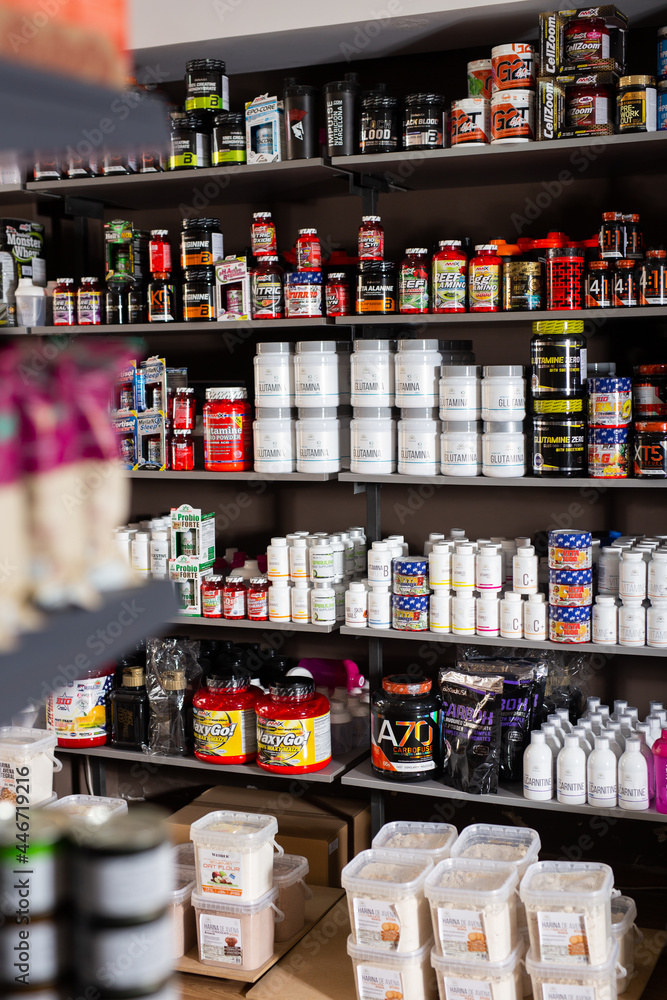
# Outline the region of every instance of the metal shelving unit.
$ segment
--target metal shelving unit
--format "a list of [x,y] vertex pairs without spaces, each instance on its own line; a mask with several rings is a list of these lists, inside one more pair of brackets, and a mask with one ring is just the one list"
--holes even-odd
[[475,312],[440,314],[413,314],[360,315],[336,318],[336,325],[348,325],[379,327],[390,326],[409,327],[413,332],[415,327],[450,325],[473,325],[494,326],[500,324],[532,323],[537,321],[572,320],[595,321],[595,326],[591,329],[596,330],[601,322],[635,320],[639,319],[667,317],[667,306],[638,307],[601,309],[517,311],[485,313]]
[[611,479],[593,479],[585,477],[578,477],[559,479],[533,477],[513,478],[467,477],[427,476],[408,476],[396,473],[376,475],[341,472],[338,476],[339,481],[364,484],[393,485],[430,485],[439,486],[507,487],[530,488],[539,487],[551,489],[597,488],[601,490],[637,488],[646,489],[667,489],[667,480]]
[[271,632],[280,631],[288,633],[293,632],[306,632],[318,634],[329,634],[340,629],[339,623],[328,625],[319,625],[310,623],[274,622],[269,621],[233,620],[186,616],[187,615],[178,615],[167,620],[170,624],[179,625],[191,625],[205,627],[243,629],[261,632]]
[[252,472],[214,472],[198,469],[187,472],[173,471],[169,470],[163,471],[136,469],[138,470],[125,470],[126,477],[134,479],[155,480],[173,480],[190,481],[194,480],[211,481],[233,481],[240,482],[245,481],[311,483],[335,480],[339,477],[334,473],[274,473],[268,474]]
[[[164,324],[154,323],[141,324],[58,327],[40,327],[22,328],[23,332],[38,336],[87,336],[110,335],[118,336],[175,335],[223,335],[227,333],[264,333],[276,330],[333,326],[333,318],[321,316],[295,319],[261,320],[240,320],[213,322],[177,322]],[[13,333],[19,332],[14,328]]]

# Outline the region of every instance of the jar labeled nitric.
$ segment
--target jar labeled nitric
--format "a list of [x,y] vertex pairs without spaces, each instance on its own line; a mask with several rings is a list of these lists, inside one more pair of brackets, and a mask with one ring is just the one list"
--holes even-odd
[[77,322],[77,297],[74,287],[74,278],[59,278],[53,294],[53,322],[55,326],[74,326]]
[[371,709],[371,764],[374,772],[392,780],[413,781],[431,777],[438,767],[438,727],[439,699],[432,691],[432,682],[428,677],[399,674],[383,678],[382,689],[373,693]]
[[284,317],[284,293],[283,288],[284,272],[278,263],[278,257],[274,255],[262,256],[257,267],[252,271],[251,280],[251,314],[253,319],[279,319]]
[[257,212],[253,214],[253,221],[251,227],[251,247],[253,255],[260,257],[273,256],[277,255],[277,247],[276,228],[272,218],[271,212]]
[[268,771],[279,774],[295,774],[319,771],[331,761],[331,734],[329,702],[325,696],[315,692],[315,683],[310,677],[290,676],[271,684],[269,696],[260,697],[256,704],[258,749],[257,764]]
[[405,251],[406,255],[399,268],[398,287],[398,298],[399,312],[406,314],[423,314],[429,312],[429,279],[428,252],[426,248],[410,248]]
[[467,300],[467,257],[463,250],[461,240],[439,241],[439,249],[432,259],[432,279],[433,313],[442,313],[465,312]]
[[250,405],[247,400],[247,392],[245,388],[234,387],[230,388],[207,388],[206,393],[206,402],[203,408],[204,442],[204,468],[209,471],[234,472],[249,471],[252,467],[252,422]]
[[217,667],[215,674],[206,676],[205,686],[194,695],[193,704],[194,752],[197,758],[212,764],[243,764],[255,759],[257,746],[255,706],[260,690],[252,686],[250,672],[243,667],[232,667],[225,670]]

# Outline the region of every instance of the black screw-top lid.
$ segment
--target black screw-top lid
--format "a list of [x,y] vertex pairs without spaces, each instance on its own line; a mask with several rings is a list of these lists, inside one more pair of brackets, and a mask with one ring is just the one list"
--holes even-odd
[[219,126],[238,126],[244,123],[245,117],[244,115],[240,113],[224,111],[215,113],[213,119],[214,125]]
[[282,678],[271,683],[270,688],[271,697],[277,700],[286,701],[300,701],[313,696],[315,692],[315,684],[314,679],[296,675]]
[[215,228],[220,229],[221,224],[219,218],[210,218],[205,217],[201,218],[187,218],[182,220],[182,227],[183,231],[201,229],[213,229]]
[[206,686],[209,688],[222,691],[234,692],[246,690],[250,685],[251,679],[251,675],[249,671],[243,667],[234,665],[227,668],[222,668],[218,665],[215,669],[214,673],[208,674],[206,678]]
[[194,59],[186,62],[186,72],[201,71],[218,71],[225,74],[226,65],[224,61],[217,59],[207,58],[205,59]]
[[212,267],[203,267],[201,268],[189,268],[184,271],[185,282],[188,283],[201,282],[207,284],[215,284],[215,269]]

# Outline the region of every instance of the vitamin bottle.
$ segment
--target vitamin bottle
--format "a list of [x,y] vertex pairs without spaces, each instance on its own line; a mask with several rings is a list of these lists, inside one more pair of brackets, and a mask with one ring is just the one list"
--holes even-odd
[[272,537],[269,546],[267,546],[267,575],[270,580],[283,579],[288,579],[290,575],[289,560],[289,550],[286,537]]
[[229,577],[225,582],[223,590],[223,615],[225,619],[234,620],[240,620],[245,618],[246,614],[246,589],[244,581],[239,577]]
[[224,600],[223,596],[224,588],[224,584],[223,577],[219,575],[212,575],[202,581],[201,590],[201,611],[202,617],[211,618],[222,618],[224,609]]
[[543,594],[536,593],[532,593],[523,605],[523,612],[524,638],[539,641],[544,641],[548,639],[547,620],[547,606]]
[[205,685],[193,696],[194,753],[197,758],[212,764],[243,764],[255,759],[257,747],[255,705],[259,695],[258,688],[251,686],[251,676],[249,671],[240,667],[231,667],[226,670],[216,668],[215,675],[208,674]]
[[439,241],[439,251],[433,256],[431,268],[432,274],[432,300],[434,313],[442,313],[465,312],[467,300],[467,258],[460,241]]
[[295,623],[309,623],[311,619],[310,609],[311,589],[308,581],[306,577],[299,577],[295,581],[293,586],[290,591],[290,600],[291,620]]
[[451,599],[449,590],[443,588],[439,588],[430,594],[429,603],[429,629],[434,632],[441,633],[449,633],[451,630]]
[[373,583],[368,596],[368,626],[372,629],[387,629],[391,627],[391,602],[390,585],[387,583]]
[[77,325],[100,325],[102,321],[102,293],[98,279],[94,276],[81,278],[81,283],[77,291]]
[[489,592],[481,595],[476,601],[476,634],[494,637],[499,636],[500,632],[500,603],[495,592]]
[[384,229],[381,223],[380,216],[374,215],[362,216],[362,221],[358,235],[358,255],[359,261],[382,261],[384,257]]
[[521,595],[517,593],[509,592],[504,595],[500,603],[501,607],[501,612],[500,635],[504,638],[522,638],[523,632],[523,612]]
[[345,595],[345,625],[348,627],[363,628],[367,627],[368,621],[367,598],[367,593],[365,585],[361,582],[352,581],[349,585]]
[[406,256],[401,263],[399,270],[398,283],[398,294],[399,312],[406,314],[423,314],[429,312],[429,279],[428,252],[426,248],[410,248],[405,251]]
[[290,621],[291,615],[291,608],[289,582],[287,578],[274,578],[269,589],[268,596],[268,616],[270,621],[275,622],[286,622]]
[[247,615],[249,620],[254,621],[267,621],[269,617],[269,580],[265,577],[255,577],[250,579],[247,590]]
[[513,558],[513,590],[520,595],[538,594],[538,559],[533,546],[528,545],[519,548]]
[[325,696],[315,692],[315,684],[312,679],[300,676],[289,676],[271,684],[269,695],[260,697],[255,706],[257,718],[257,764],[266,770],[279,774],[295,774],[319,771],[331,761],[331,739],[329,701]]
[[475,246],[476,253],[469,263],[468,284],[469,311],[474,312],[492,312],[499,311],[501,307],[502,277],[502,259],[497,253],[497,249],[495,245],[488,244]]
[[70,278],[59,278],[53,293],[53,322],[55,326],[73,326],[77,324],[77,298],[74,288],[74,279]]

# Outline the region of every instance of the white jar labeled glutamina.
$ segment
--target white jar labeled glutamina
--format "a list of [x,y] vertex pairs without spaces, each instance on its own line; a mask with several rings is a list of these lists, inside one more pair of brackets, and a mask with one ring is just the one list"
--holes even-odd
[[525,436],[523,432],[523,424],[519,422],[485,422],[482,440],[482,474],[487,477],[498,478],[518,478],[525,476]]
[[257,344],[257,352],[253,362],[254,372],[255,407],[288,408],[295,406],[294,379],[294,357],[292,353],[292,344],[283,342]]
[[484,366],[481,390],[481,398],[482,420],[486,422],[522,422],[526,415],[525,400],[525,386],[524,371],[522,366],[511,366],[496,365],[492,366]]
[[619,596],[623,599],[630,597],[636,597],[642,600],[647,596],[647,566],[642,553],[632,550],[625,550],[622,555],[619,567]]
[[638,597],[625,597],[619,610],[618,633],[618,644],[625,646],[644,646],[646,642],[646,612],[642,605],[642,600]]
[[654,598],[652,604],[647,610],[647,645],[653,647],[662,648],[667,647],[667,598]]
[[369,405],[363,407],[355,406],[350,424],[350,471],[356,473],[366,473],[373,475],[394,473],[396,466],[396,425],[392,418],[392,411],[390,407],[378,407]]
[[416,408],[413,403],[414,408],[401,410],[401,418],[398,424],[398,473],[406,475],[437,475],[439,467],[440,451],[439,433],[440,427],[433,408]]
[[463,477],[480,475],[482,470],[481,429],[481,423],[477,421],[455,421],[447,420],[442,423],[442,431],[440,439],[440,470],[442,475]]
[[257,473],[287,473],[295,470],[295,430],[290,408],[275,408],[259,407],[256,411],[256,418],[252,426],[253,434],[254,468]]
[[603,644],[614,645],[618,643],[618,616],[616,600],[612,595],[598,595],[592,610],[592,641],[597,644]]
[[356,340],[350,360],[350,402],[353,407],[394,407],[395,362],[392,347],[393,342],[386,340]]
[[481,414],[481,366],[442,365],[439,383],[439,415],[441,420],[454,422],[465,421],[470,422],[479,421]]
[[336,407],[339,403],[339,366],[335,341],[297,342],[294,359],[295,401],[297,407]]
[[539,641],[543,641],[548,639],[547,617],[547,605],[545,601],[544,594],[538,593],[531,593],[527,601],[523,603],[523,622],[524,638]]
[[395,405],[400,408],[434,408],[438,406],[439,398],[439,389],[438,385],[441,363],[438,340],[416,340],[401,340],[398,345],[399,349],[395,357]]
[[296,466],[298,472],[309,473],[331,473],[340,471],[339,422],[336,417],[336,405],[325,407],[299,408],[296,426]]

